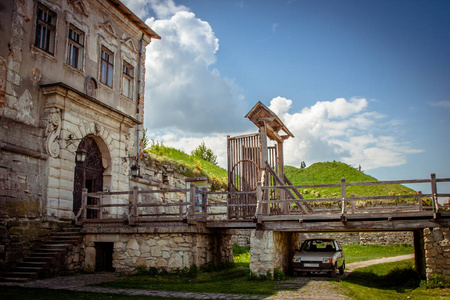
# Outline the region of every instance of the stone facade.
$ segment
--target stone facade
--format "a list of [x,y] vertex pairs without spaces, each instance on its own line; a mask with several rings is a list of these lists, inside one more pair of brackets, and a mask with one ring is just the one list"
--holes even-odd
[[446,278],[450,278],[450,228],[442,228],[424,229],[424,239],[426,274],[428,279],[431,275],[442,275],[446,277]]
[[[48,235],[48,228],[58,228],[59,224],[71,222],[77,213],[73,204],[76,176],[75,154],[83,140],[88,137],[93,139],[101,152],[101,189],[114,190],[130,190],[130,157],[138,155],[139,139],[143,117],[145,71],[145,48],[151,40],[161,38],[118,1],[82,0],[3,0],[0,13],[0,119],[0,269],[4,269],[38,246],[40,241]],[[86,186],[87,182],[81,182],[81,186]]]

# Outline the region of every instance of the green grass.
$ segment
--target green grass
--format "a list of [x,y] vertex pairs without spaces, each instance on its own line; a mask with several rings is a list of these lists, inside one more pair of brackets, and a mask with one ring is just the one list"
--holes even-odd
[[430,288],[432,289],[421,288],[420,285],[421,278],[414,272],[414,260],[409,260],[385,264],[380,264],[358,269],[341,281],[340,284],[346,291],[347,295],[354,299],[374,300],[395,299],[450,299],[450,289]]
[[414,253],[414,247],[410,245],[369,245],[361,246],[357,244],[350,244],[348,245],[342,245],[345,255],[346,263],[360,262],[379,258],[396,256]]
[[172,275],[155,276],[141,275],[129,276],[123,279],[112,282],[104,283],[100,286],[117,288],[140,289],[181,291],[190,292],[246,294],[271,295],[275,293],[274,287],[275,283],[272,281],[258,281],[248,280],[246,275],[248,268],[244,267],[235,267],[233,268],[219,271],[207,272],[201,272],[195,277],[191,277]]
[[[361,246],[357,244],[350,244],[348,245],[342,245],[345,255],[346,263],[349,263],[365,261],[386,257],[390,257],[403,255],[410,254],[414,253],[414,247],[410,245],[376,245],[378,244]],[[243,266],[250,264],[250,257],[249,248],[233,245],[233,259],[234,263],[239,263],[245,265]]]
[[[347,183],[352,182],[373,182],[379,180],[362,172],[344,163],[338,162],[323,162],[316,163],[306,168],[301,169],[290,166],[285,166],[285,174],[294,185],[340,184],[341,178],[345,178]],[[346,187],[346,197],[353,195],[361,197],[368,196],[406,195],[417,194],[414,190],[405,186],[398,184],[392,185],[380,185],[362,186]],[[341,191],[340,187],[331,187],[329,188],[318,188],[298,189],[305,199],[319,198],[341,198]],[[374,205],[384,203],[398,204],[399,203],[415,201],[415,199],[405,199],[385,200],[357,201],[356,207],[364,206],[369,204]],[[321,202],[324,205],[329,205],[338,204],[338,202],[326,203]],[[425,206],[430,200],[424,199]]]
[[189,155],[180,150],[166,146],[158,142],[153,142],[151,146],[145,150],[149,155],[150,161],[160,164],[169,164],[173,165],[176,171],[188,177],[194,177],[207,176],[212,184],[214,190],[227,187],[227,178],[228,174],[226,170],[210,162],[204,160],[200,158]]

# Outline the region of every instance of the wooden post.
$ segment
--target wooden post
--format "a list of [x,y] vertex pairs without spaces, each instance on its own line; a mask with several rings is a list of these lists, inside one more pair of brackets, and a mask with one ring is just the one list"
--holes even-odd
[[183,204],[182,206],[183,201],[181,200],[179,200],[179,217],[183,217]]
[[344,215],[345,215],[346,211],[346,182],[345,178],[342,178],[341,181],[341,191],[342,207],[341,214]]
[[438,213],[439,207],[437,201],[437,191],[436,180],[436,176],[433,172],[431,175],[431,185],[432,201],[433,213],[436,214]]
[[202,203],[202,218],[207,218],[207,191],[205,189],[201,189]]
[[88,195],[87,197],[88,190],[87,188],[83,188],[82,191],[82,220],[86,220],[87,216],[87,201]]
[[415,258],[415,271],[420,275],[425,275],[426,266],[425,265],[425,259],[424,242],[424,238],[423,229],[419,229],[421,230],[417,230],[413,231],[414,254]]
[[195,217],[196,192],[195,184],[191,183],[190,186],[190,205],[189,210],[188,217],[192,217],[191,218]]
[[[266,170],[266,166],[268,163],[268,154],[267,133],[266,124],[264,121],[263,124],[259,126],[260,133],[261,147],[261,166],[262,170]],[[263,203],[263,215],[269,215],[270,213],[269,193],[267,191],[266,193],[262,193],[263,201],[268,203]],[[262,183],[263,186],[268,186],[268,177],[270,176],[265,176],[265,178],[263,182]]]
[[258,218],[259,215],[264,215],[262,204],[262,182],[260,181],[257,182],[256,192],[257,204],[255,217]]
[[419,191],[417,193],[417,198],[419,209],[419,211],[423,211],[423,202],[422,193],[423,192]]
[[[285,178],[284,170],[284,166],[283,145],[283,141],[278,141],[277,143],[278,151],[278,155],[277,160],[278,158],[278,164],[279,178]],[[289,203],[282,203],[281,206],[281,213],[284,215],[288,215],[290,214],[291,206]],[[282,200],[286,200],[286,192],[284,189],[280,189],[280,197]]]
[[[353,199],[351,202],[351,214],[355,214],[355,202]],[[353,194],[350,196],[353,198],[356,196]]]

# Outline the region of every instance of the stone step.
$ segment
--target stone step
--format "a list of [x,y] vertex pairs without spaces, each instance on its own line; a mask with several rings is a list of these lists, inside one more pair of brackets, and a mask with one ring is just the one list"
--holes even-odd
[[6,275],[7,278],[26,278],[30,280],[34,280],[38,279],[38,272],[7,272]]
[[32,278],[18,277],[5,277],[1,280],[4,282],[9,282],[24,283],[29,282],[33,280]]
[[23,272],[35,272],[39,273],[43,271],[44,271],[44,266],[23,266],[21,267],[17,267],[12,271]]
[[33,252],[30,256],[31,257],[55,257],[55,258],[60,256],[62,251],[41,251],[37,252]]
[[42,245],[41,249],[60,249],[67,250],[72,248],[73,246],[73,244],[65,243],[57,243],[53,244],[46,244]]
[[56,263],[58,258],[65,254],[68,250],[72,249],[74,245],[79,244],[82,240],[82,235],[80,232],[80,228],[70,227],[62,229],[63,231],[52,234],[49,241],[44,243],[41,248],[35,251],[16,266],[12,271],[5,274],[1,281],[21,283],[38,279],[40,277],[44,277],[54,273],[55,271],[59,269],[59,264]]
[[57,257],[53,256],[31,256],[23,259],[24,262],[47,262],[51,263],[56,260]]
[[21,262],[17,264],[17,267],[44,267],[48,265],[48,262]]
[[57,245],[66,244],[70,243],[71,246],[78,243],[79,241],[80,240],[72,239],[60,239],[62,240],[57,239],[59,240],[54,240],[46,242],[45,245]]

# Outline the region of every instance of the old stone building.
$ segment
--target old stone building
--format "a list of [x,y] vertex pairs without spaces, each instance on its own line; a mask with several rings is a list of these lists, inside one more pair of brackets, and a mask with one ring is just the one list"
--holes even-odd
[[80,208],[82,187],[92,192],[107,190],[131,190],[131,168],[136,167],[142,126],[144,101],[145,47],[154,39],[161,39],[158,35],[118,0],[3,0],[0,4],[0,220],[0,265],[4,268],[33,249],[33,242],[50,231],[72,221]]

